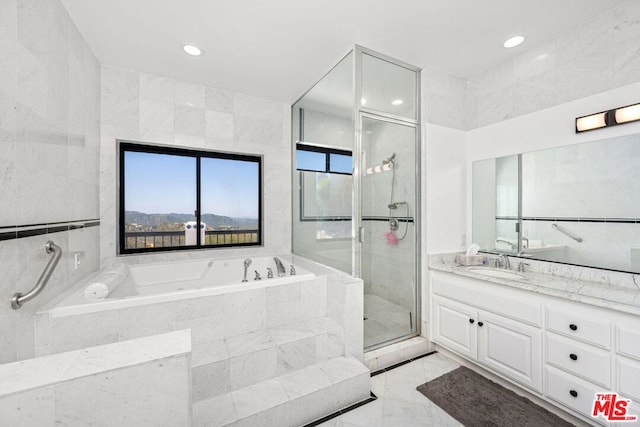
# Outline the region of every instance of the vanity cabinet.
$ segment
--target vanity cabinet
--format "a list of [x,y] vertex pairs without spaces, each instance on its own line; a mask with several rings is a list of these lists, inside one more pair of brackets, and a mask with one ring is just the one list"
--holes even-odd
[[[536,302],[522,300],[520,295],[491,292],[480,287],[482,282],[464,278],[452,278],[445,275],[437,274],[432,276],[433,303],[432,318],[432,340],[446,348],[514,381],[538,392],[542,391],[542,354],[541,305]],[[518,312],[525,313],[525,321],[515,320]]]
[[628,414],[640,416],[640,316],[580,303],[455,274],[431,270],[431,337],[435,343],[527,389],[540,398],[558,406],[592,424],[608,425],[603,416],[592,418],[593,405],[597,393],[616,392],[620,399],[631,399]]

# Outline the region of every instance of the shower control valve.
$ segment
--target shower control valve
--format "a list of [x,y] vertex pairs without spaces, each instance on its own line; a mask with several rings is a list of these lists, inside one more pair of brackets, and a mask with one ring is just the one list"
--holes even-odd
[[296,275],[296,272],[295,267],[296,266],[292,265],[290,267],[290,275],[292,276]]

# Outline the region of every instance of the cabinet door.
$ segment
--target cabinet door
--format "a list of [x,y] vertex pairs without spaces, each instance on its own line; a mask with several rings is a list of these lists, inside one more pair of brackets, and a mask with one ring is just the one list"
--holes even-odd
[[478,318],[477,326],[478,340],[478,362],[495,371],[500,373],[513,380],[538,392],[542,392],[542,330],[516,321],[489,313],[480,311]]
[[433,302],[432,335],[433,341],[452,351],[476,361],[477,343],[476,310],[469,306],[444,298],[433,296]]

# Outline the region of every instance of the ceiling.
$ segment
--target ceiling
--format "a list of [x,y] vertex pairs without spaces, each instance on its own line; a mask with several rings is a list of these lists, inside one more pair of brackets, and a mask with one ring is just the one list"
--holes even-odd
[[[191,82],[288,103],[292,103],[316,82],[357,43],[422,68],[429,66],[460,77],[468,78],[526,49],[590,19],[629,0],[538,0],[534,1],[494,0],[393,0],[181,0],[61,0],[100,63]],[[200,57],[189,57],[180,48],[186,42],[200,46],[206,53]],[[518,33],[527,37],[521,46],[511,49],[502,48],[503,41]]]

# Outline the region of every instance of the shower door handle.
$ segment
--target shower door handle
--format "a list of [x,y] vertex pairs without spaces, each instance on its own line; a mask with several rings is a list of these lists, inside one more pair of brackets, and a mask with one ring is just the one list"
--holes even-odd
[[364,243],[364,227],[360,226],[358,230],[358,239],[360,243]]

